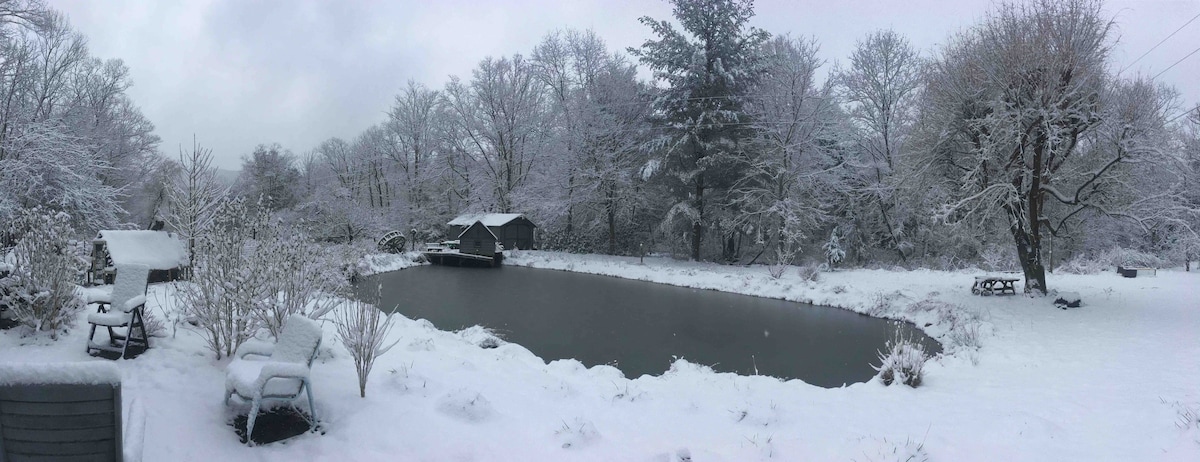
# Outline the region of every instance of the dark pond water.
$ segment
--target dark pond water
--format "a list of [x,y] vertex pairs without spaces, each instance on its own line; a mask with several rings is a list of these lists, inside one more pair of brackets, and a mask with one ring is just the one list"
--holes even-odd
[[505,340],[522,345],[547,361],[573,357],[589,367],[601,364],[615,365],[628,377],[665,373],[675,356],[712,367],[718,371],[767,375],[786,379],[797,378],[818,386],[831,387],[868,380],[876,374],[870,364],[878,364],[877,353],[898,328],[927,344],[927,351],[941,351],[937,343],[910,325],[873,318],[839,309],[706,290],[692,289],[596,275],[512,267],[485,269],[427,266],[370,276],[358,284],[359,297],[367,301],[381,300],[380,306],[414,319],[425,318],[442,330],[456,330],[478,324],[496,330]]

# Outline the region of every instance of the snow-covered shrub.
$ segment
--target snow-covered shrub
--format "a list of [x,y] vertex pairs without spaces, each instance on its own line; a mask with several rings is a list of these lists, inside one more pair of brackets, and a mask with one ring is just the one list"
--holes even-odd
[[923,377],[923,367],[929,357],[923,345],[904,335],[898,329],[892,339],[888,341],[885,352],[878,352],[878,356],[881,362],[880,366],[871,366],[879,372],[878,376],[885,385],[891,385],[896,382],[916,388],[921,384]]
[[821,266],[814,264],[807,264],[809,265],[800,266],[798,269],[799,276],[806,281],[816,282],[820,280]]
[[75,313],[84,306],[84,301],[77,291],[75,281],[82,267],[70,238],[74,233],[70,218],[64,213],[35,208],[21,211],[12,226],[12,233],[21,237],[12,251],[13,263],[11,273],[0,281],[4,300],[0,301],[11,309],[13,318],[37,331],[49,331],[52,338],[57,338],[58,331],[69,323]]
[[335,307],[338,301],[333,295],[342,293],[348,286],[346,278],[339,274],[336,266],[330,264],[338,258],[325,248],[311,241],[301,233],[287,228],[276,222],[271,222],[264,225],[257,236],[253,261],[247,264],[260,267],[263,274],[261,290],[263,296],[255,303],[254,312],[261,324],[272,336],[277,338],[286,319],[293,314],[301,314],[316,319],[327,313]]
[[931,299],[925,299],[913,303],[905,309],[911,316],[922,312],[929,313],[936,317],[937,323],[947,329],[949,342],[948,346],[961,347],[974,350],[981,346],[981,316],[976,312],[972,311],[961,305],[949,303]]
[[225,200],[218,206],[212,225],[198,237],[193,261],[191,282],[179,284],[175,292],[184,315],[191,324],[199,328],[208,348],[216,354],[217,359],[231,355],[242,342],[254,336],[260,322],[254,311],[257,301],[262,298],[263,279],[271,270],[255,266],[253,237],[261,224],[258,214],[251,213],[242,198]]
[[785,264],[777,264],[767,264],[768,272],[772,279],[779,279],[786,271],[791,265]]
[[978,322],[967,322],[953,325],[949,333],[949,337],[952,344],[971,349],[977,349],[981,346],[979,324]]
[[894,292],[889,294],[881,291],[877,291],[873,295],[871,300],[867,307],[867,314],[876,317],[881,317],[892,312],[893,308],[893,304],[898,294]]
[[1169,266],[1169,262],[1154,255],[1132,249],[1112,248],[1102,252],[1078,254],[1056,268],[1058,272],[1073,274],[1094,274],[1104,271],[1113,271],[1117,266],[1136,267],[1154,267],[1158,268]]
[[391,349],[399,340],[385,346],[384,342],[393,324],[393,318],[382,314],[375,306],[357,301],[349,301],[335,312],[335,322],[338,338],[350,353],[355,364],[360,392],[360,397],[364,397],[367,380],[376,358]]

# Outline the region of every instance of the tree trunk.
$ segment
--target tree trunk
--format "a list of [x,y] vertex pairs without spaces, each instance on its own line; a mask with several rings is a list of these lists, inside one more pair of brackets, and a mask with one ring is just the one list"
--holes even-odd
[[611,255],[615,255],[616,244],[615,233],[615,223],[616,207],[614,203],[613,191],[610,188],[607,193],[608,197],[606,202],[608,229],[608,239],[609,243],[608,248],[608,253]]
[[1013,234],[1025,279],[1024,292],[1030,293],[1036,290],[1042,295],[1046,295],[1046,274],[1044,265],[1040,258],[1040,240],[1033,235],[1014,229]]
[[700,261],[701,257],[701,244],[703,232],[704,204],[704,183],[703,172],[696,175],[695,188],[694,206],[698,215],[693,222],[691,241],[691,258],[695,261]]

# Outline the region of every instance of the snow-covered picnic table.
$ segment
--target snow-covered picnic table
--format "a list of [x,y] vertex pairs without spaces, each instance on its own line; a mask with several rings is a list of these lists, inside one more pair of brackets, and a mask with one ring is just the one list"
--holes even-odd
[[1004,275],[983,275],[975,277],[975,281],[971,289],[972,293],[978,295],[988,295],[1009,293],[1015,295],[1015,284],[1020,278]]

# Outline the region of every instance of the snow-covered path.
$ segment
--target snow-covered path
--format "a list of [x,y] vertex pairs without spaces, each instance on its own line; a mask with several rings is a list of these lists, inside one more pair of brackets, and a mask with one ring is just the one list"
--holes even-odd
[[[818,283],[803,282],[793,271],[780,280],[770,280],[766,270],[650,259],[642,266],[633,259],[523,251],[506,264],[565,269],[828,304],[926,323],[932,336],[948,336],[945,317],[909,307],[926,298],[960,305],[980,322],[981,349],[958,348],[929,364],[922,388],[885,387],[875,381],[827,390],[800,382],[718,373],[681,361],[664,376],[627,379],[611,366],[585,367],[573,360],[546,364],[518,344],[488,350],[476,346],[480,332],[452,333],[435,330],[428,322],[400,319],[393,333],[401,344],[379,360],[364,399],[358,397],[352,363],[327,324],[324,350],[314,367],[314,388],[326,435],[306,435],[279,446],[243,447],[226,422],[232,413],[221,406],[225,361],[214,361],[195,333],[181,329],[175,338],[160,339],[150,352],[134,360],[117,362],[123,371],[127,397],[139,398],[147,410],[145,460],[674,460],[687,453],[695,460],[904,460],[909,454],[933,460],[1200,460],[1200,427],[1181,423],[1181,410],[1200,408],[1200,274],[1164,271],[1156,278],[1123,279],[1112,274],[1051,276],[1052,287],[1081,293],[1086,307],[1062,311],[1043,298],[970,296],[970,273],[858,270],[823,274]],[[0,362],[85,360],[83,321],[57,343],[44,338],[20,338],[15,331],[0,332]],[[168,299],[169,286],[154,285],[151,304]]]

